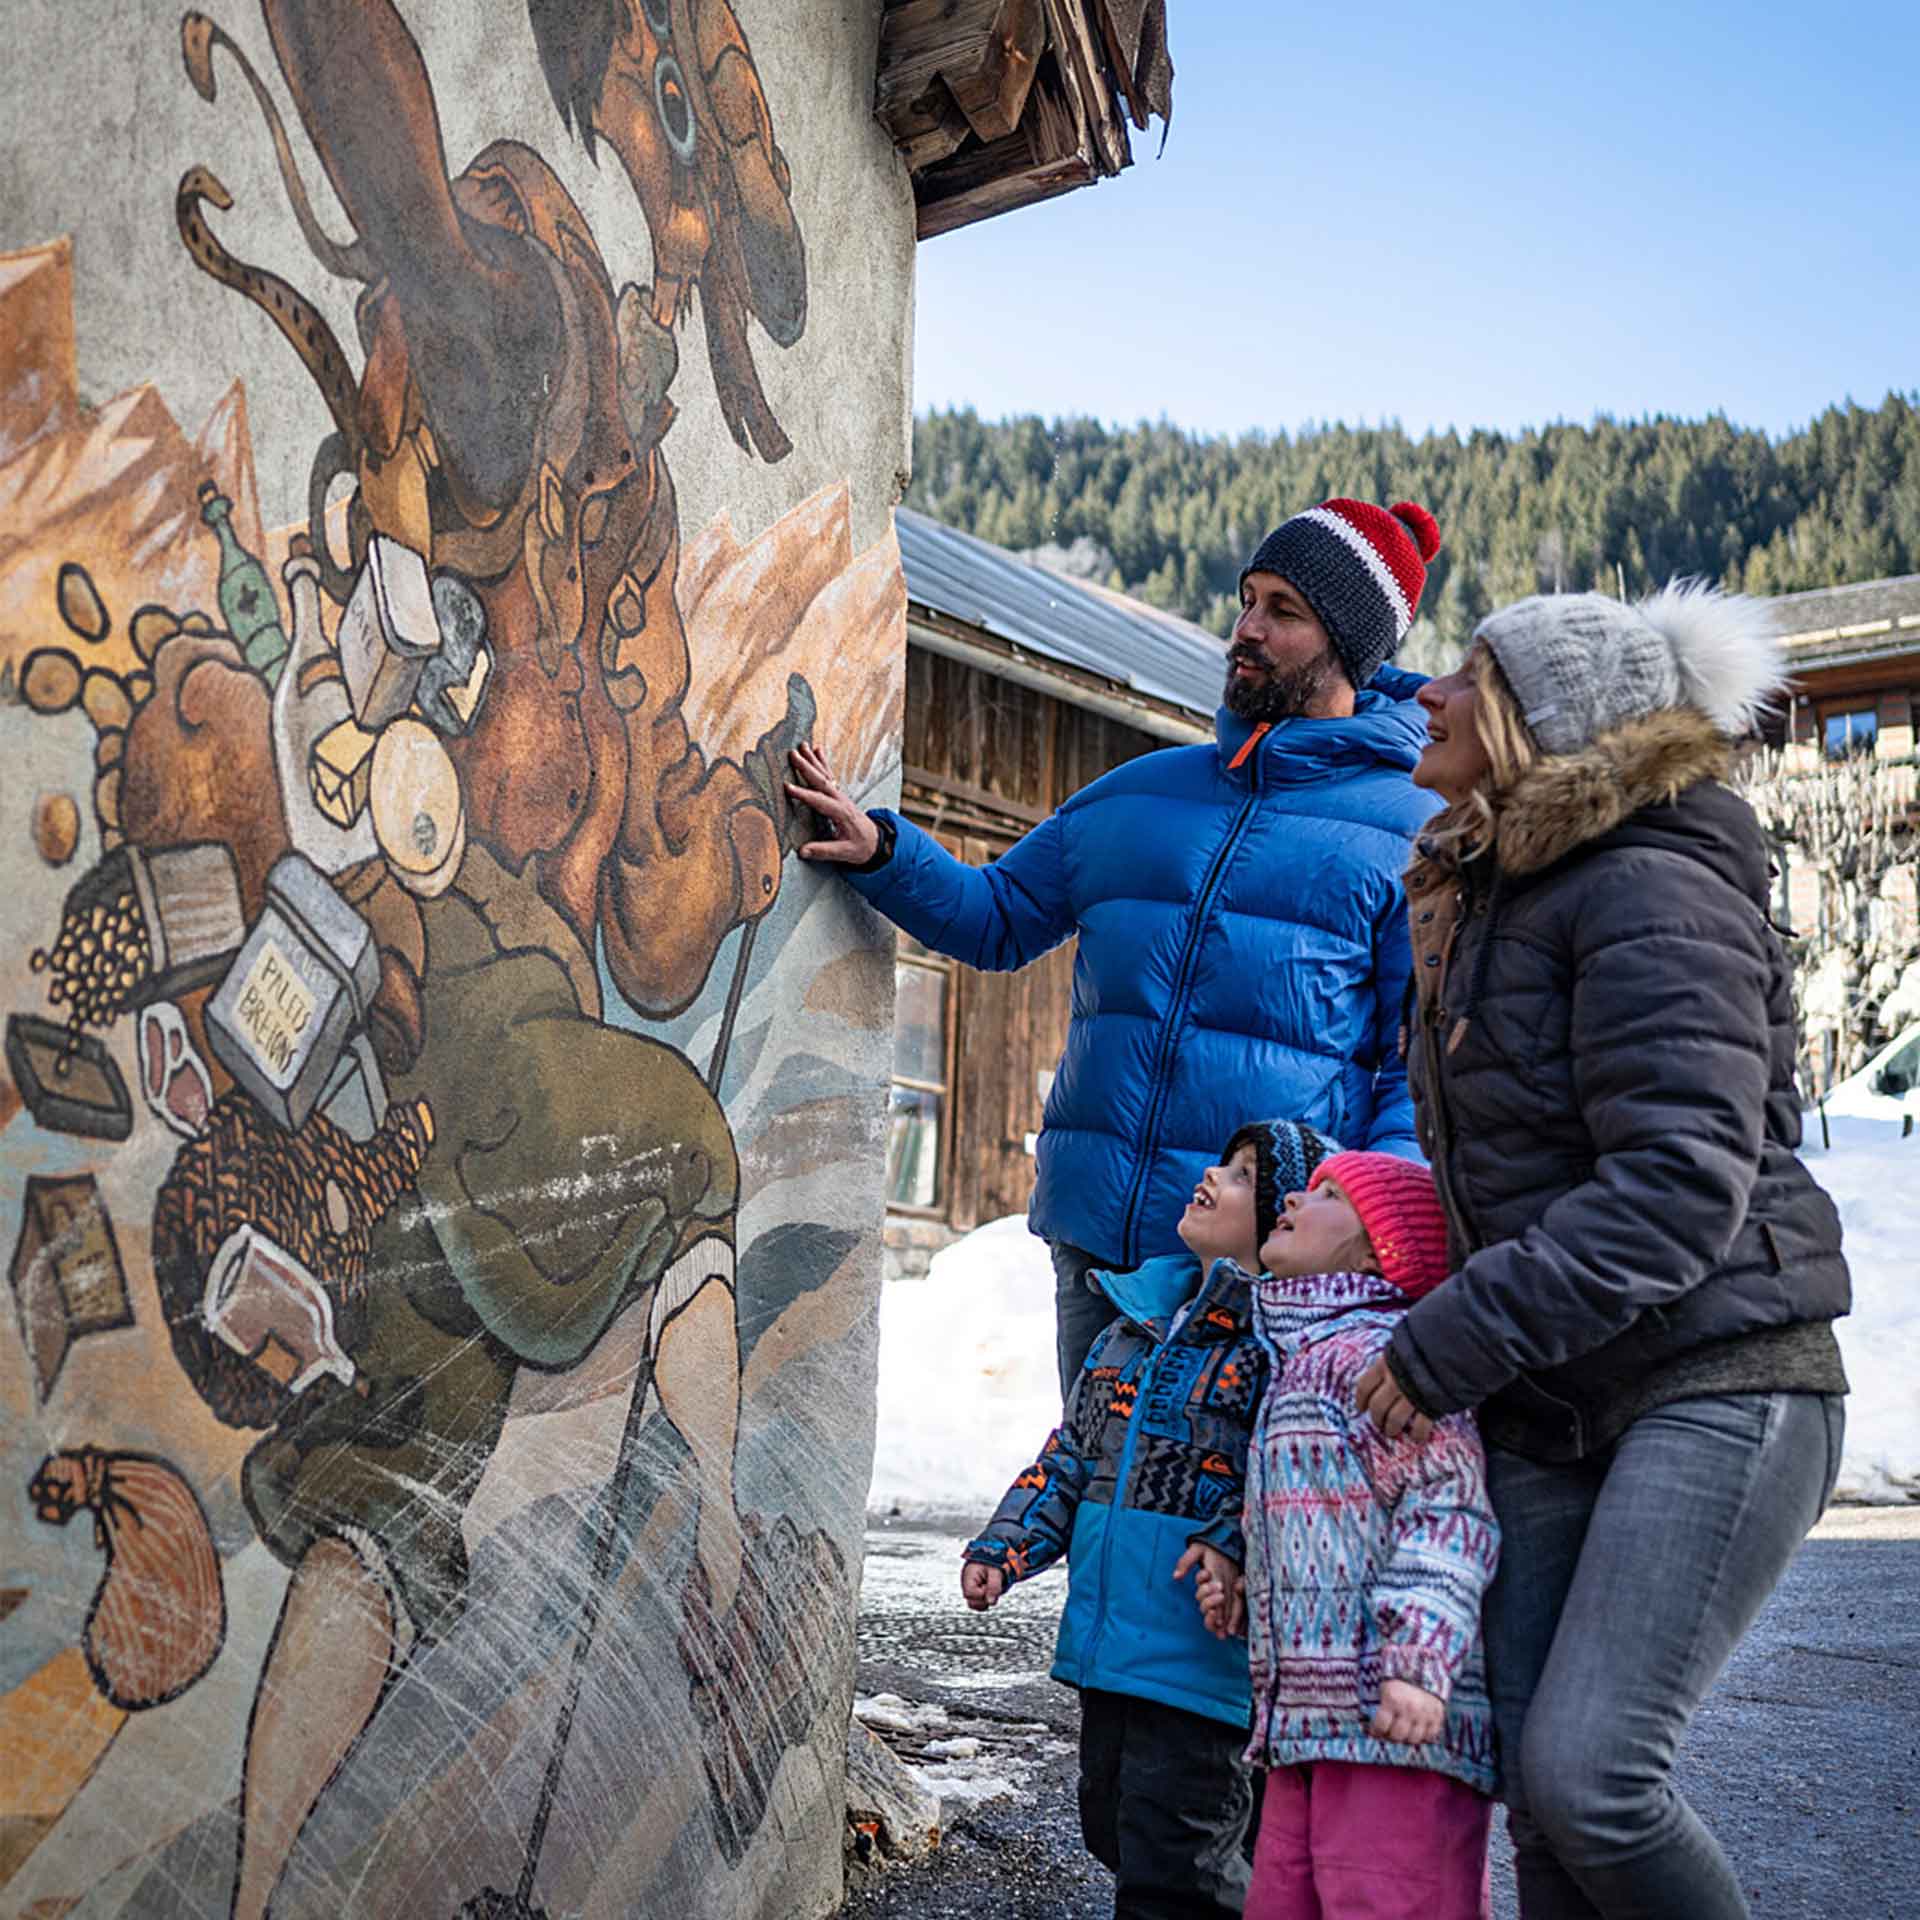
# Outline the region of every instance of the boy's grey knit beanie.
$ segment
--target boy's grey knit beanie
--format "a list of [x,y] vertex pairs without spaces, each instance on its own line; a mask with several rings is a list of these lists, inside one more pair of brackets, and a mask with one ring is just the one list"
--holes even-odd
[[1534,596],[1491,614],[1477,631],[1502,670],[1537,745],[1548,755],[1570,755],[1631,718],[1681,706],[1699,709],[1724,734],[1737,739],[1755,730],[1769,695],[1785,684],[1784,660],[1770,610],[1760,600],[1724,593],[1696,582],[1677,582],[1633,604],[1594,592]]

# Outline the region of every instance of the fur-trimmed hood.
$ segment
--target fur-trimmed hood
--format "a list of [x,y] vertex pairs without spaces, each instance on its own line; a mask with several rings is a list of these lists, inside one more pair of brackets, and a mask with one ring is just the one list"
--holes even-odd
[[[1668,844],[1696,855],[1750,894],[1754,890],[1753,851],[1761,847],[1757,831],[1728,835],[1733,813],[1750,816],[1743,802],[1716,783],[1712,803],[1678,809],[1682,796],[1724,779],[1732,764],[1733,746],[1704,713],[1682,706],[1642,715],[1611,729],[1577,752],[1540,758],[1496,804],[1492,863],[1512,881],[1540,874],[1579,849],[1616,835],[1625,843]],[[1424,894],[1453,878],[1459,863],[1449,847],[1422,841],[1409,876],[1409,894]],[[1764,894],[1764,852],[1759,880]]]
[[1670,806],[1681,794],[1704,781],[1724,779],[1732,764],[1732,746],[1705,715],[1689,708],[1673,708],[1638,717],[1602,735],[1579,752],[1542,759],[1524,774],[1498,808],[1494,851],[1498,866],[1516,879],[1543,871],[1577,848],[1608,835],[1646,808]]

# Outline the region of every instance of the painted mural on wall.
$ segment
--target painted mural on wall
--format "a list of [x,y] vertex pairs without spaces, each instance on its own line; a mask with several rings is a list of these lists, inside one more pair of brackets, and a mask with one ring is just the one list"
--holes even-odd
[[[648,246],[602,245],[546,157],[510,140],[450,164],[428,67],[399,7],[266,0],[259,20],[157,22],[153,75],[261,120],[308,270],[357,287],[351,347],[281,273],[235,258],[219,236],[229,190],[188,155],[176,196],[182,326],[202,301],[250,301],[275,323],[327,405],[302,523],[263,525],[242,388],[190,439],[151,387],[90,407],[78,390],[66,238],[0,257],[0,695],[8,939],[0,1144],[13,1322],[0,1339],[8,1573],[0,1607],[0,1793],[0,1907],[20,1914],[589,1913],[778,1911],[783,1860],[834,1811],[825,1787],[844,1731],[859,1488],[827,1512],[804,1463],[843,1441],[869,1306],[872,1240],[824,1198],[878,1136],[890,967],[838,898],[790,874],[785,752],[813,736],[853,782],[877,781],[897,749],[905,600],[892,537],[855,552],[847,487],[819,490],[756,536],[680,525],[667,444],[694,310],[723,421],[739,447],[770,463],[793,451],[755,365],[806,334],[809,254],[754,48],[726,0],[530,0],[523,24],[567,143],[616,157]],[[278,82],[350,227],[329,231],[274,102]]]

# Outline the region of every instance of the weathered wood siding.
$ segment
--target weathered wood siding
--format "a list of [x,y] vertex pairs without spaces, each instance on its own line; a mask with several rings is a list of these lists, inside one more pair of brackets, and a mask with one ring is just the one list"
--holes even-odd
[[[907,666],[903,809],[959,857],[978,866],[999,855],[1064,800],[1114,766],[1166,744],[1137,729],[911,646]],[[950,1105],[952,1140],[946,1218],[958,1230],[1026,1208],[1035,1169],[1024,1140],[1041,1126],[1043,1079],[1057,1064],[1069,1023],[1074,942],[1069,942],[1017,974],[955,970],[951,1013],[956,1035]]]

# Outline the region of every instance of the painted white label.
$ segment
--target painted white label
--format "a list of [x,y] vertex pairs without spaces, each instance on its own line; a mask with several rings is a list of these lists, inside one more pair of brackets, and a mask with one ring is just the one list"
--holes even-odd
[[235,997],[233,1028],[269,1081],[282,1088],[291,1084],[301,1060],[304,1038],[317,1010],[316,997],[277,942],[270,938],[264,940]]

